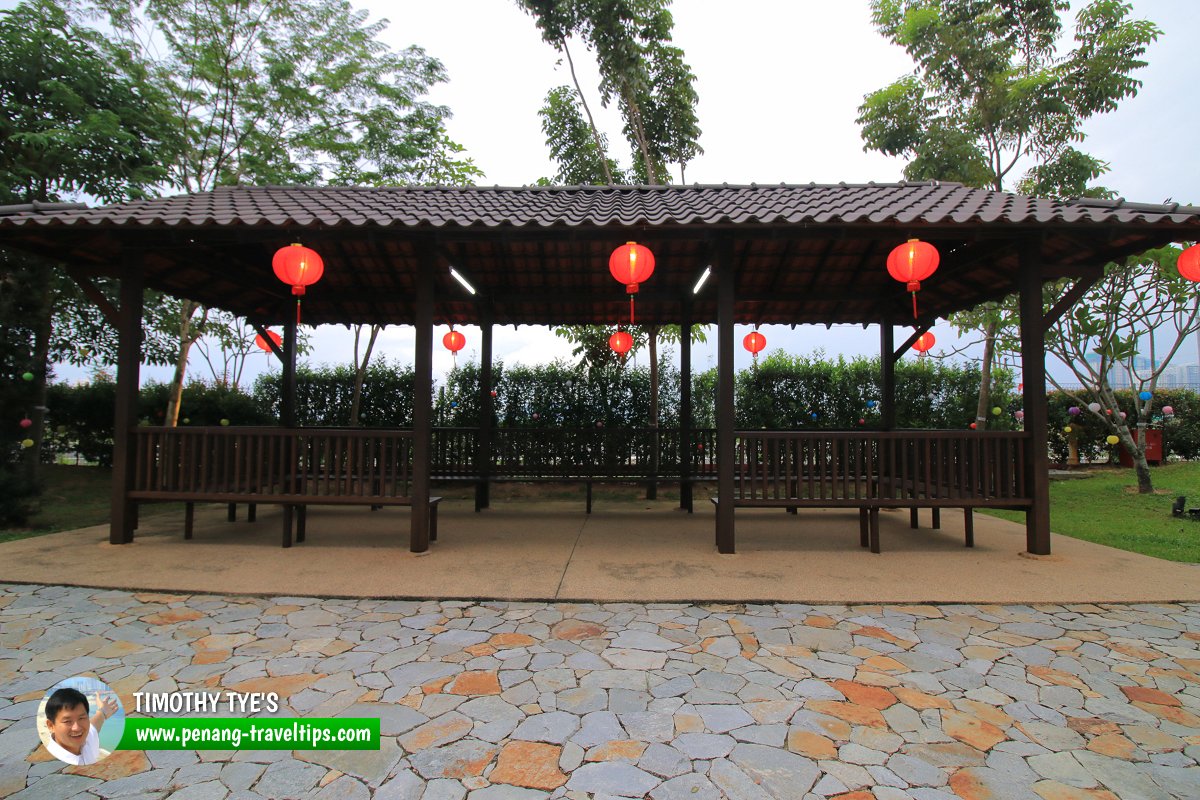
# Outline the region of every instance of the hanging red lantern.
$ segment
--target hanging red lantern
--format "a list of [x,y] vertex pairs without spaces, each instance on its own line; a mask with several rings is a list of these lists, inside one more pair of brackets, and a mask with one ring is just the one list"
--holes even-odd
[[633,343],[633,338],[628,332],[619,330],[609,337],[609,345],[612,350],[618,354],[623,356],[631,350]]
[[1179,256],[1177,262],[1177,268],[1182,277],[1190,281],[1196,282],[1200,282],[1200,243],[1191,246],[1183,251]]
[[765,348],[766,344],[765,336],[755,330],[745,336],[743,342],[744,348],[751,353],[756,361],[757,355]]
[[451,329],[443,338],[443,344],[448,350],[455,354],[465,346],[465,337],[461,332]]
[[300,310],[301,298],[306,292],[306,287],[316,283],[323,275],[324,266],[322,257],[311,249],[297,243],[278,249],[273,258],[272,264],[274,272],[278,279],[292,287],[292,294],[297,297],[297,325],[301,322]]
[[940,261],[940,256],[934,245],[915,239],[911,239],[892,250],[887,259],[887,270],[894,279],[906,284],[907,289],[913,296],[913,306],[914,318],[918,317],[916,295],[920,288],[920,281],[928,279],[937,269]]
[[655,258],[649,248],[631,241],[614,249],[609,260],[610,272],[614,279],[626,286],[626,290],[630,297],[630,325],[634,324],[634,296],[639,290],[639,284],[647,280],[653,273],[655,266]]
[[256,336],[255,343],[257,347],[266,352],[271,352],[272,348],[268,342],[268,338],[277,347],[281,346],[282,342],[282,336],[278,333],[269,329],[265,331],[266,338],[260,334]]
[[934,335],[930,332],[925,332],[919,336],[912,346],[917,352],[923,354],[929,351],[934,345],[936,341]]

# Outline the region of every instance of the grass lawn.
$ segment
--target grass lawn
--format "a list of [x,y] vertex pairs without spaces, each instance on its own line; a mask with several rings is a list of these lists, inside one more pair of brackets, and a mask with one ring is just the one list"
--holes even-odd
[[[30,518],[26,527],[13,529],[0,529],[0,542],[103,524],[109,522],[112,469],[103,467],[64,465],[44,465],[45,491],[41,498],[39,511]],[[142,516],[182,510],[182,504],[145,504],[138,510]]]
[[[1050,512],[1051,528],[1054,533],[1173,561],[1200,563],[1200,521],[1171,516],[1171,506],[1178,495],[1188,496],[1188,507],[1200,507],[1200,463],[1178,463],[1150,468],[1155,494],[1141,495],[1136,493],[1137,480],[1133,469],[1094,469],[1089,479],[1052,481],[1050,486],[1051,508]],[[998,510],[981,510],[981,512],[1024,523],[1024,513]]]

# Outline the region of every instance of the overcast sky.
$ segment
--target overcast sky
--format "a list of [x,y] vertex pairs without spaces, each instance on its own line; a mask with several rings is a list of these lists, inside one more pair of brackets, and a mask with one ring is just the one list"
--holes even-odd
[[[703,154],[687,167],[687,183],[778,183],[895,181],[901,178],[902,161],[864,152],[855,118],[864,94],[886,85],[912,68],[906,54],[873,31],[867,0],[679,0],[674,4],[675,40],[696,75]],[[449,133],[484,172],[483,185],[519,186],[553,174],[537,114],[548,89],[571,82],[554,49],[542,42],[532,19],[509,0],[372,1],[354,3],[391,22],[383,38],[396,47],[418,44],[443,62],[451,78],[429,98],[453,110]],[[1195,0],[1133,0],[1133,14],[1155,21],[1165,33],[1146,55],[1150,65],[1136,75],[1145,83],[1136,98],[1124,101],[1118,111],[1086,123],[1088,138],[1081,148],[1111,163],[1112,170],[1102,181],[1130,200],[1200,202],[1200,104],[1196,100],[1200,3]],[[853,327],[764,328],[769,351],[781,346],[801,354],[823,346],[829,354],[877,354],[879,332]],[[543,328],[496,330],[495,354],[507,363],[529,363],[569,356],[570,346]],[[313,362],[349,363],[352,339],[343,328],[316,332]],[[412,362],[412,328],[386,330],[376,349],[388,357]],[[594,63],[581,46],[572,50],[594,109],[598,106]],[[599,112],[619,160],[628,163],[616,111]],[[448,370],[451,356],[440,346],[442,327],[435,332],[435,371]],[[467,345],[459,357],[478,357],[479,330],[466,327]],[[697,347],[693,366],[700,370],[715,363],[712,347]],[[947,325],[934,328],[940,344],[953,338]],[[267,357],[255,356],[250,372],[267,367]],[[192,375],[203,377],[204,364],[193,364]],[[1181,360],[1196,360],[1189,348]],[[739,346],[739,359],[750,361]]]

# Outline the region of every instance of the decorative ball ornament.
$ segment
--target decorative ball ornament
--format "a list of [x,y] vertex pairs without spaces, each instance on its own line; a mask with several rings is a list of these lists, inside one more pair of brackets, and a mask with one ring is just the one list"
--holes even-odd
[[1106,442],[1111,446],[1116,446],[1120,441],[1118,436],[1109,434],[1106,438]]
[[1123,420],[1127,418],[1127,413],[1123,411],[1119,413],[1119,417]]
[[1148,391],[1141,391],[1138,395],[1139,399],[1143,401],[1149,401],[1152,397],[1152,393]]
[[282,347],[282,336],[277,332],[267,329],[265,338],[262,334],[256,335],[255,339],[255,343],[257,347],[265,352],[272,352],[271,342],[277,347]]
[[458,406],[458,402],[456,401],[451,401],[450,405],[452,409],[453,408],[457,408]]
[[972,422],[970,423],[969,424],[969,429],[973,430],[977,429],[977,424],[976,422]]
[[995,416],[1000,416],[1003,410],[1000,406],[996,406],[992,408],[992,414]]
[[28,418],[24,418],[20,420],[19,424],[21,428],[26,429],[30,428],[33,424],[32,420]]
[[758,353],[764,349],[767,343],[764,335],[755,330],[745,336],[743,342],[744,348],[751,353],[756,362]]
[[297,325],[301,320],[301,298],[306,292],[307,287],[317,282],[322,277],[324,269],[323,259],[314,251],[298,243],[294,243],[277,250],[272,261],[273,271],[278,279],[291,287],[292,294],[297,297]]
[[531,416],[532,416],[532,419],[537,420],[540,416],[538,412],[533,412]]
[[28,382],[34,380],[34,373],[27,371],[22,374],[22,379]]
[[1173,407],[1168,405],[1162,408],[1162,412],[1164,416],[1174,416],[1174,411]]
[[810,417],[815,422],[818,418],[818,413],[814,411],[815,412],[811,412]]
[[1073,433],[1072,432],[1073,428],[1072,427],[1068,425],[1063,428],[1063,432],[1067,434]]
[[914,238],[892,250],[887,259],[887,270],[894,279],[906,284],[906,289],[913,295],[913,310],[914,320],[918,317],[916,293],[920,290],[920,282],[927,279],[937,270],[940,260],[940,256],[936,248],[932,245]]
[[914,350],[921,354],[927,353],[935,344],[936,340],[932,332],[925,332],[919,336],[912,346]]
[[1070,406],[1068,409],[1068,413],[1073,416],[1078,415],[1082,410],[1077,406]]
[[869,409],[874,409],[878,405],[878,401],[874,400],[868,400],[866,404]]
[[1019,410],[1014,413],[1014,417],[1019,421],[1023,421],[1025,414],[1024,410]]
[[609,341],[610,348],[616,353],[622,356],[626,355],[632,347],[633,343],[632,337],[628,332],[619,330],[610,336]]
[[1099,413],[1102,406],[1097,402],[1093,402],[1088,405],[1088,409],[1094,413]]
[[1177,266],[1180,275],[1186,279],[1195,282],[1200,282],[1200,243],[1191,246],[1183,251],[1178,257]]
[[221,420],[220,418],[220,425],[224,427],[225,426],[229,426],[230,424],[230,420],[226,418],[222,418]]
[[495,398],[498,396],[498,392],[495,390],[491,390],[489,395],[493,398]]
[[631,241],[614,249],[609,260],[610,273],[614,279],[626,286],[626,290],[630,297],[630,325],[634,324],[634,296],[639,290],[639,284],[647,280],[654,273],[655,261],[653,253],[646,247]]
[[27,438],[21,441],[22,448],[27,449],[33,447],[35,443],[33,439]]
[[866,424],[866,422],[865,418],[860,418],[858,422],[860,426],[862,426]]

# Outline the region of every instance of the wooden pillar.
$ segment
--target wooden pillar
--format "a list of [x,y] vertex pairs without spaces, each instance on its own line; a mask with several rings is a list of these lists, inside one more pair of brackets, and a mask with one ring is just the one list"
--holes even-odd
[[1025,473],[1032,504],[1026,515],[1027,549],[1029,553],[1041,555],[1050,553],[1048,423],[1042,283],[1038,250],[1035,243],[1029,243],[1021,249],[1019,284],[1019,301],[1023,390],[1024,425],[1027,438],[1025,452]]
[[493,356],[493,324],[490,312],[486,312],[480,319],[481,337],[481,362],[479,374],[480,412],[478,437],[477,466],[479,480],[476,486],[475,511],[490,507],[490,474],[492,470],[492,444],[494,436],[494,400],[492,396],[493,384],[492,360]]
[[693,454],[691,437],[692,429],[692,386],[691,359],[692,311],[690,299],[684,301],[680,326],[680,365],[679,450],[680,480],[679,494],[680,500],[680,509],[693,513],[693,498],[691,474],[691,467]]
[[717,431],[718,501],[716,516],[716,545],[721,554],[735,553],[734,505],[735,483],[735,420],[734,321],[736,276],[734,270],[732,241],[722,238],[717,244],[715,269],[718,279],[718,354]]
[[298,326],[291,314],[286,314],[284,326],[280,412],[280,427],[292,428],[296,427],[297,360]]
[[895,378],[895,356],[894,329],[891,321],[885,319],[881,324],[881,387],[882,395],[880,399],[882,429],[886,431],[894,430],[896,425]]
[[413,421],[413,436],[412,495],[410,552],[425,552],[430,548],[430,512],[429,508],[432,437],[432,367],[434,276],[437,265],[437,257],[432,243],[423,243],[417,250],[418,264],[415,298],[415,331]]
[[136,455],[132,447],[133,430],[136,426],[139,394],[144,282],[141,253],[126,251],[120,283],[120,307],[118,313],[118,350],[114,429],[114,443],[111,500],[110,544],[122,544],[132,542],[137,518],[137,504],[128,500],[128,493],[133,488]]

